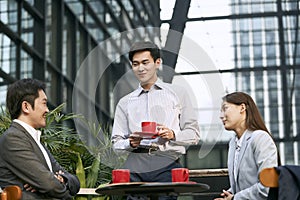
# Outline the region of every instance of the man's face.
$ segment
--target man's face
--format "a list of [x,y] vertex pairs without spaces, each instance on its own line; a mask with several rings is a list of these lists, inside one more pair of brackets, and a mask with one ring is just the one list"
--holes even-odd
[[46,116],[49,111],[47,104],[47,97],[44,91],[43,90],[39,90],[39,97],[35,99],[34,105],[34,109],[29,105],[29,111],[30,111],[28,116],[30,125],[35,128],[41,128],[46,126]]
[[135,75],[140,82],[141,86],[145,89],[148,89],[156,82],[157,78],[157,72],[156,72],[160,65],[161,61],[162,60],[158,59],[154,61],[149,51],[139,51],[141,52],[137,52],[133,55],[132,64],[132,68]]

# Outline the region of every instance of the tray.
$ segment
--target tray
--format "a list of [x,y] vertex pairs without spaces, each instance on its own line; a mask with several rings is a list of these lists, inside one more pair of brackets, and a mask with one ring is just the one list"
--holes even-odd
[[128,137],[134,137],[146,139],[154,139],[159,136],[158,133],[148,132],[136,132],[132,134]]

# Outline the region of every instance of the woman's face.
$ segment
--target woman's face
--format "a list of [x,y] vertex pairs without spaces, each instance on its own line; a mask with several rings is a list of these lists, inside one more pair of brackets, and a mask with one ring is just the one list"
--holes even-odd
[[224,101],[223,102],[221,108],[220,119],[221,119],[226,130],[233,130],[235,131],[243,128],[246,117],[245,106],[244,104],[238,105]]

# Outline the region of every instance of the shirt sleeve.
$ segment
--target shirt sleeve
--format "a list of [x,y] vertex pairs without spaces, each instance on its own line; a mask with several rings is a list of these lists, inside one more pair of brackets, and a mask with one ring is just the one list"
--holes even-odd
[[186,145],[198,144],[198,143],[200,139],[200,134],[198,122],[197,115],[194,108],[193,108],[191,100],[190,101],[189,96],[184,89],[180,89],[177,93],[178,96],[180,101],[181,107],[181,113],[179,117],[180,125],[180,130],[173,130],[175,135],[175,141],[171,141],[176,144],[177,142],[180,146],[181,145],[187,144]]
[[53,171],[55,173],[61,170],[63,173],[64,174],[59,174],[64,178],[65,186],[66,188],[69,192],[71,196],[74,196],[79,192],[80,188],[80,184],[79,180],[77,176],[70,173],[63,168],[56,160],[48,150],[47,151],[51,160]]
[[130,146],[130,143],[128,137],[130,133],[128,133],[129,128],[127,122],[127,117],[125,112],[123,111],[127,108],[125,107],[126,105],[124,99],[121,99],[116,108],[115,114],[113,127],[112,132],[112,139],[113,147],[114,151],[118,153],[118,152],[121,153],[124,151],[130,151],[134,149]]

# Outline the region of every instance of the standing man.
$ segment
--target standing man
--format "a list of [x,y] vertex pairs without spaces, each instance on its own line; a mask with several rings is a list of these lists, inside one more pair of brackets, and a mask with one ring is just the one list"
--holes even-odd
[[64,170],[45,147],[40,142],[40,137],[41,133],[38,129],[46,126],[46,116],[49,111],[47,105],[47,97],[45,93],[45,84],[33,79],[22,79],[9,86],[7,93],[7,97],[6,101],[7,107],[13,121],[10,127],[0,138],[0,187],[3,188],[8,185],[18,185],[22,190],[22,199],[70,199],[77,194],[80,188],[80,184],[78,178]]
[[[197,117],[190,101],[186,90],[180,87],[162,82],[157,75],[157,71],[161,65],[161,60],[160,49],[154,44],[150,42],[136,42],[131,48],[129,54],[129,58],[131,62],[133,71],[140,83],[137,89],[124,97],[120,100],[116,108],[112,136],[113,148],[118,152],[130,152],[123,167],[130,169],[131,175],[131,181],[137,182],[141,181],[146,182],[172,182],[171,172],[172,168],[180,168],[179,157],[186,152],[186,146],[198,143],[200,137]],[[134,133],[141,131],[141,121],[153,121],[159,124],[157,128],[159,137],[152,139],[143,139],[139,137],[133,137]]]

